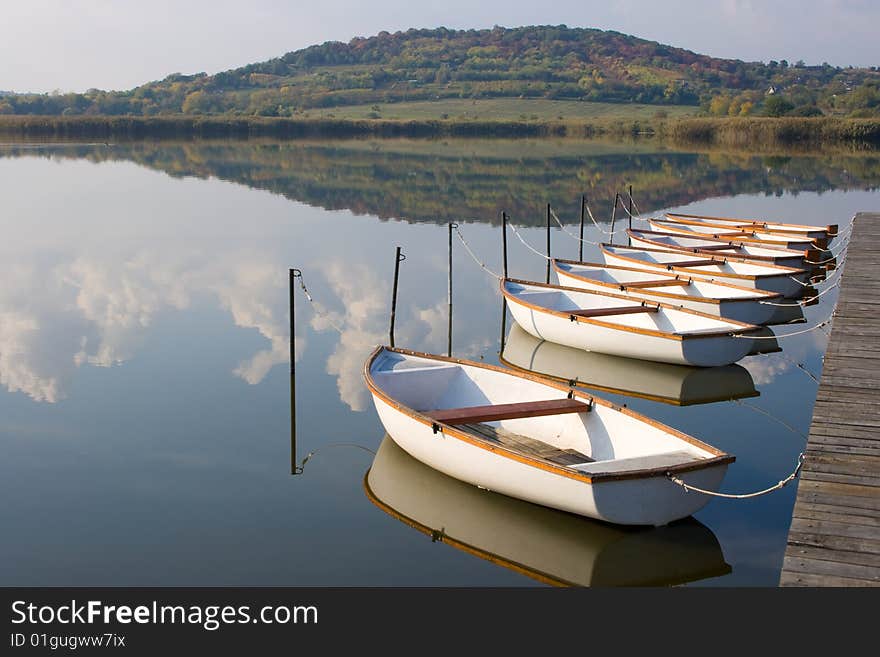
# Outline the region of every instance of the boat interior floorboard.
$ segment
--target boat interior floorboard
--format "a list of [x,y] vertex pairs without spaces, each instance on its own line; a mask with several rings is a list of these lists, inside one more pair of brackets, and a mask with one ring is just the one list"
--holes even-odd
[[554,463],[566,466],[594,462],[592,458],[574,449],[561,449],[539,440],[511,432],[500,427],[495,427],[482,423],[463,424],[460,427],[467,430],[490,442],[497,443],[514,450],[532,456],[536,456]]

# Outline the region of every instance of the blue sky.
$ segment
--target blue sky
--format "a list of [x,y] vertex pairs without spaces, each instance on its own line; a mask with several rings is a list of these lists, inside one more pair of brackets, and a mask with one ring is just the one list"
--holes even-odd
[[316,43],[415,27],[484,28],[499,25],[559,24],[615,30],[720,57],[768,61],[772,59],[861,66],[880,65],[880,2],[869,0],[710,0],[650,0],[551,0],[536,3],[513,0],[449,0],[431,4],[409,0],[323,0],[319,2],[263,0],[4,0],[0,61],[0,89],[20,91],[81,91],[88,88],[123,89],[173,73],[215,72],[263,60]]

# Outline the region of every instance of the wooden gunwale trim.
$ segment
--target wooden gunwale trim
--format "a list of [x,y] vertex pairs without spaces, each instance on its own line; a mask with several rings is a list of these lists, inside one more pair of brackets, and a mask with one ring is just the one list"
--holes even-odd
[[729,329],[695,334],[684,334],[668,333],[654,329],[629,326],[594,318],[573,315],[568,311],[561,311],[544,307],[522,299],[507,290],[505,286],[507,282],[517,284],[579,293],[600,295],[630,301],[635,300],[630,296],[563,286],[508,278],[500,280],[501,294],[511,303],[516,303],[532,310],[581,323],[595,324],[600,327],[680,341],[730,336],[734,333],[742,334],[759,331],[762,327],[731,319],[718,317],[690,309],[654,301],[641,300],[642,305],[689,314],[714,321],[720,321],[742,327],[738,330]]
[[733,272],[707,272],[685,267],[669,267],[661,262],[649,263],[630,256],[610,252],[604,247],[609,246],[616,249],[621,248],[633,251],[641,251],[649,253],[661,253],[670,254],[670,250],[646,247],[621,247],[617,245],[603,243],[599,248],[606,254],[650,267],[663,269],[667,271],[681,271],[689,273],[708,274],[729,278],[754,281],[773,277],[794,276],[807,273],[805,269],[785,266],[768,263],[759,265],[753,262],[739,258],[732,258],[716,259],[719,266],[723,265],[728,262],[736,262],[749,265],[769,267],[784,270],[777,273],[749,274],[741,274]]
[[[793,249],[788,245],[793,242],[812,244],[803,250],[818,248],[817,240],[822,238],[811,238],[804,233],[800,234],[794,234],[772,233],[782,239],[762,239],[748,236],[754,234],[759,231],[730,233],[712,233],[711,230],[703,231],[692,230],[675,225],[675,221],[649,220],[649,225],[656,229],[655,232],[670,231],[674,234],[697,239],[708,239],[719,240],[727,242],[732,238],[734,243],[740,242],[770,248]],[[736,227],[717,225],[703,224],[699,222],[683,222],[679,225],[685,225],[708,228],[722,228],[734,230]],[[763,234],[772,234],[765,231]],[[796,248],[792,250],[802,250]]]
[[[377,346],[364,364],[364,375],[368,388],[374,396],[406,416],[428,427],[439,425],[443,434],[506,458],[555,474],[589,484],[657,476],[663,476],[667,473],[687,472],[734,462],[735,457],[680,431],[639,413],[567,386],[558,384],[544,377],[468,360],[385,346]],[[608,473],[584,473],[557,465],[540,458],[522,454],[499,445],[494,445],[469,433],[443,423],[434,421],[422,414],[396,401],[381,390],[372,378],[371,369],[376,358],[383,352],[395,353],[482,369],[517,377],[538,383],[623,414],[661,430],[714,455],[710,458],[660,469],[654,468]]]
[[436,530],[398,511],[378,498],[370,486],[368,480],[371,469],[368,469],[363,478],[363,486],[367,499],[378,508],[393,518],[432,538],[432,540],[444,543],[477,557],[515,572],[529,577],[542,583],[560,587],[577,586],[573,583],[556,577],[527,566],[457,539],[445,533],[444,529]]
[[[684,402],[679,398],[667,397],[595,384],[586,381],[568,379],[552,374],[530,370],[509,361],[500,354],[499,359],[505,366],[521,372],[531,372],[560,383],[567,384],[573,381],[576,387],[585,388],[653,401],[682,407],[686,406],[706,404],[729,400],[732,397],[716,397],[689,402]],[[760,396],[759,390],[753,390],[750,394],[733,397],[737,399],[750,398]]]
[[[753,298],[725,298],[724,301],[746,301],[769,300],[774,299],[778,300],[783,298],[782,294],[756,288],[750,288],[725,281],[721,281],[708,277],[690,275],[686,277],[689,281],[708,283],[737,290],[748,292],[757,295]],[[655,269],[650,267],[631,267],[620,265],[615,265],[563,259],[554,259],[554,268],[557,272],[560,270],[556,263],[561,263],[637,272],[654,275],[663,275],[680,280],[682,275],[659,272]],[[580,275],[565,270],[564,274],[581,279]],[[583,278],[583,280],[588,280],[605,285],[613,285],[591,279]],[[671,293],[659,293],[651,292],[651,294],[673,294]],[[671,295],[685,297],[688,295]]]
[[743,225],[752,225],[764,227],[768,230],[772,230],[771,226],[794,227],[820,231],[824,229],[829,236],[836,236],[838,232],[838,224],[831,224],[824,226],[815,226],[790,223],[766,221],[762,220],[718,216],[675,213],[664,213],[668,216],[698,219],[718,219],[726,221],[739,222]]
[[[803,251],[791,249],[778,249],[774,247],[760,247],[769,250],[779,251],[781,255],[759,255],[744,253],[729,254],[743,260],[764,262],[775,264],[779,261],[796,258],[811,259],[818,257],[818,250]],[[627,233],[634,240],[645,242],[669,251],[682,253],[716,255],[718,250],[710,248],[692,247],[681,245],[668,245],[649,237],[644,236],[647,231],[636,231],[627,229]],[[755,245],[739,244],[731,242],[731,248],[738,249],[744,249]],[[652,234],[673,237],[681,237],[680,235],[659,233],[655,232]],[[697,239],[709,240],[709,238],[698,237]],[[728,254],[719,254],[726,257]]]

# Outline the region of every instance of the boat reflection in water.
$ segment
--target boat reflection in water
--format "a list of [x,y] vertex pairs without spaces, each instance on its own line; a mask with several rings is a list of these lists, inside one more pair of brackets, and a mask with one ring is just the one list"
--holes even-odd
[[[579,350],[536,338],[514,323],[507,337],[500,360],[504,365],[523,371],[528,371],[566,383],[575,380],[578,386],[683,406],[758,396],[751,374],[739,365],[705,368],[653,362]],[[762,340],[757,342],[775,344],[776,340]]]
[[731,573],[717,539],[707,527],[691,517],[660,528],[623,528],[540,506],[474,487],[436,471],[410,456],[386,435],[364,480],[366,495],[380,509],[438,541],[546,583],[564,586],[623,586],[674,585]]

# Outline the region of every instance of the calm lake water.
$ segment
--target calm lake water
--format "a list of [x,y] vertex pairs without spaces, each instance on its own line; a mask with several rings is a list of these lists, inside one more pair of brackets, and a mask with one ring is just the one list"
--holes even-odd
[[[446,478],[407,457],[385,437],[362,379],[362,364],[374,346],[387,341],[394,247],[403,246],[396,338],[397,345],[444,354],[447,342],[446,221],[456,220],[475,253],[491,270],[500,271],[499,212],[507,208],[526,239],[541,250],[545,202],[575,229],[580,193],[589,193],[597,218],[608,220],[613,193],[630,183],[643,213],[671,209],[815,224],[848,223],[854,212],[880,208],[880,158],[871,155],[787,156],[680,152],[649,143],[620,144],[545,141],[481,142],[186,143],[0,145],[0,498],[0,585],[531,585],[546,582],[617,584],[776,585],[796,488],[748,501],[713,500],[693,520],[658,530],[626,531],[497,496]],[[732,493],[766,487],[789,473],[805,442],[817,386],[806,370],[818,377],[827,336],[820,330],[779,340],[784,351],[745,358],[734,379],[739,400],[681,406],[647,398],[683,388],[699,397],[705,382],[624,361],[592,365],[605,388],[642,386],[642,397],[598,392],[738,456],[722,488]],[[502,305],[496,283],[455,241],[454,354],[498,363]],[[288,308],[288,267],[300,268],[315,305],[297,290],[298,462],[313,450],[301,476],[290,476]],[[543,281],[546,263],[510,236],[510,274]],[[830,315],[835,289],[804,311],[808,323],[777,328],[778,335],[813,325]],[[574,258],[578,243],[554,228],[553,254]],[[531,349],[514,330],[511,345]]]

